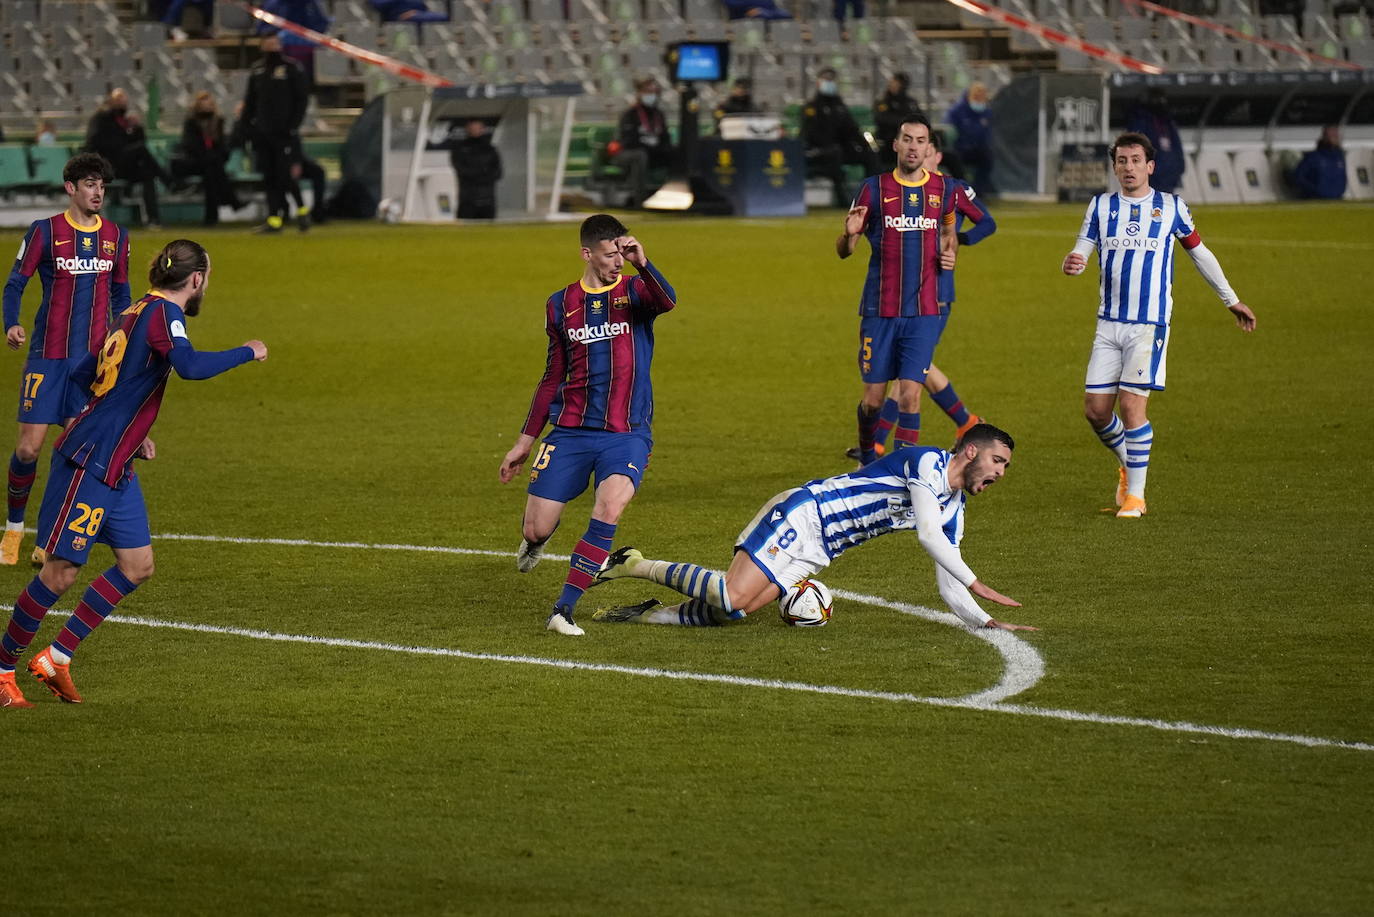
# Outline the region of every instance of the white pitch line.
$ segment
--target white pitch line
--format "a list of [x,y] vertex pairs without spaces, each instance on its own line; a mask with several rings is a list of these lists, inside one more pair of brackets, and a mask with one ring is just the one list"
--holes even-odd
[[[966,696],[963,700],[978,703],[993,703],[1003,701],[1032,687],[1044,677],[1044,662],[1035,648],[1009,632],[967,627],[957,616],[926,607],[892,602],[876,596],[837,590],[834,595],[861,603],[890,609],[937,623],[958,628],[989,644],[1002,656],[1004,663],[1003,673],[997,684],[989,688]],[[322,542],[299,539],[253,538],[187,534],[163,534],[154,537],[163,540],[171,540],[329,548],[394,550],[449,554],[512,557],[513,552],[448,547],[395,544],[370,544],[358,542]],[[568,560],[567,555],[546,554],[547,559]]]
[[[1374,743],[1148,718],[1122,716],[1012,704],[987,699],[987,695],[1000,689],[1002,685],[958,699],[921,697],[907,693],[884,692],[737,676],[581,662],[548,658],[477,653],[454,649],[406,646],[338,638],[290,634],[114,615],[106,620],[145,626],[296,643],[543,666],[556,668],[757,687],[990,712],[1093,724],[1143,727],[1163,731],[1296,744],[1316,748],[1337,748],[1374,752]],[[319,542],[297,539],[246,538],[184,534],[161,534],[156,539],[313,547],[364,548],[507,557],[511,552],[433,546],[368,544],[359,542]],[[905,613],[948,624],[941,613],[913,605],[886,605]],[[983,633],[974,629],[973,633],[998,646],[1009,638],[1026,645],[1007,632]],[[841,596],[862,600],[870,597],[838,591]],[[1043,672],[1043,660],[1034,676],[1037,681]],[[544,555],[552,559],[568,559],[564,556]]]
[[[1336,748],[1374,752],[1374,744],[1250,729],[1090,713],[982,701],[919,696],[910,693],[886,692],[741,676],[579,661],[531,656],[484,653],[437,647],[415,646],[164,620],[112,614],[106,621],[132,625],[278,642],[501,663],[539,666],[560,669],[790,691],[880,701],[962,709],[1094,724],[1146,727],[1162,731],[1200,734],[1222,738],[1255,739],[1295,744],[1317,748]],[[70,612],[52,611],[53,615],[70,616]]]

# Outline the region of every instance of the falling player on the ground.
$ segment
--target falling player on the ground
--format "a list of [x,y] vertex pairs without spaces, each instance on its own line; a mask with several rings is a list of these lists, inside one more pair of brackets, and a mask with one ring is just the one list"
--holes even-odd
[[1238,326],[1247,333],[1255,328],[1255,315],[1232,290],[1215,256],[1203,245],[1185,201],[1174,194],[1152,190],[1149,183],[1154,167],[1154,148],[1142,134],[1124,132],[1111,147],[1112,166],[1122,191],[1097,195],[1091,200],[1074,249],[1063,259],[1062,272],[1072,276],[1085,271],[1087,254],[1097,249],[1101,268],[1098,323],[1086,376],[1085,415],[1103,444],[1112,450],[1119,462],[1116,502],[1118,518],[1138,518],[1146,513],[1145,488],[1153,441],[1153,429],[1146,414],[1150,391],[1163,391],[1172,306],[1173,240],[1178,239],[1195,266],[1235,317]]
[[[18,562],[28,500],[36,475],[38,460],[50,425],[64,425],[78,414],[89,398],[88,380],[74,379],[75,368],[101,350],[112,313],[122,312],[132,301],[128,273],[129,239],[125,230],[100,216],[107,182],[113,180],[112,166],[96,153],[80,153],[64,166],[64,187],[70,202],[65,212],[32,223],[25,237],[2,297],[7,346],[16,351],[26,343],[26,332],[20,321],[21,297],[29,279],[37,272],[42,286],[42,297],[35,318],[21,384],[18,415],[19,435],[8,469],[8,513],[6,529],[0,543],[0,564],[14,565]],[[42,550],[35,548],[33,561],[42,566]]]
[[950,178],[926,171],[924,162],[930,136],[930,123],[920,114],[904,119],[894,144],[898,162],[895,170],[866,178],[847,216],[834,248],[841,259],[852,256],[860,236],[867,236],[872,252],[860,304],[861,321],[858,360],[864,390],[857,412],[860,462],[875,460],[875,432],[888,383],[894,379],[900,412],[895,438],[899,442],[914,443],[918,435],[920,393],[944,324],[945,310],[940,307],[937,285],[941,269],[953,270],[958,246],[954,225],[957,189]]
[[71,657],[82,642],[128,594],[153,575],[153,556],[148,518],[134,458],[153,459],[155,448],[148,435],[158,414],[171,370],[186,379],[206,379],[250,361],[267,359],[266,345],[256,340],[223,352],[196,351],[186,336],[185,319],[198,314],[210,276],[210,257],[198,243],[177,239],[161,249],[149,271],[150,292],[118,316],[102,347],[89,402],[55,442],[47,486],[39,513],[38,540],[48,556],[41,570],[18,596],[7,630],[0,638],[0,707],[31,707],[15,682],[15,667],[49,610],[73,584],[97,542],[111,546],[117,562],[92,582],[55,641],[29,661],[27,669],[65,703],[82,703],[70,674]]
[[970,626],[1017,630],[1037,628],[994,620],[979,607],[973,596],[1013,608],[1020,604],[981,582],[960,555],[966,499],[994,485],[1008,469],[1014,444],[1009,434],[989,424],[973,426],[951,453],[931,446],[900,449],[857,471],[807,483],[779,494],[767,501],[736,539],[733,561],[725,575],[691,564],[649,560],[629,546],[615,551],[596,578],[597,584],[622,577],[646,579],[684,593],[690,600],[664,609],[654,599],[635,605],[599,610],[592,617],[599,621],[628,621],[687,626],[719,626],[738,620],[781,597],[788,588],[818,573],[846,550],[889,532],[912,531],[935,563],[937,587],[950,609]]
[[[655,318],[676,306],[676,292],[649,261],[642,245],[614,216],[598,214],[584,220],[580,233],[581,256],[586,265],[580,280],[555,293],[546,303],[547,364],[520,435],[500,465],[500,481],[509,482],[520,472],[546,422],[553,424],[532,466],[517,566],[522,573],[533,569],[560,520],[564,506],[584,492],[594,477],[595,500],[588,528],[574,548],[566,581],[546,624],[550,631],[573,636],[584,634],[572,619],[575,605],[609,554],[618,521],[639,487],[650,457],[653,402],[650,376]],[[637,269],[638,277],[621,274],[626,261]]]
[[[960,192],[956,198],[956,235],[960,248],[974,245],[996,232],[996,224],[991,215],[979,201],[973,188],[961,179],[952,179],[958,186]],[[956,426],[956,441],[975,424],[983,422],[983,418],[969,411],[955,390],[947,375],[932,362],[926,373],[923,388]],[[886,453],[886,438],[899,421],[900,409],[889,383],[889,395],[884,402],[875,430],[874,451],[878,457]],[[939,277],[938,298],[947,324],[955,297],[954,270],[942,270]],[[944,174],[940,170],[943,160],[941,133],[935,130],[930,136],[923,167],[933,174]],[[918,438],[896,442],[897,446],[914,444],[918,439],[920,426],[919,411],[911,430]],[[862,456],[857,445],[845,453],[849,458],[857,460]],[[970,220],[970,225],[964,229],[964,219]]]

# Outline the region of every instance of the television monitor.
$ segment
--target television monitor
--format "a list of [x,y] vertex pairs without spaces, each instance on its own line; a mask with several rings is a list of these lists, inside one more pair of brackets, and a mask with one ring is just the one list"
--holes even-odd
[[670,46],[668,57],[674,82],[719,82],[728,79],[729,57],[729,42],[681,42]]

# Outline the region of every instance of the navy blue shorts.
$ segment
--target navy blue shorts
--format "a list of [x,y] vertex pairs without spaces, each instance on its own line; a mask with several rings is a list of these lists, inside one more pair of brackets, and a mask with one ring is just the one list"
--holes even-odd
[[932,363],[935,349],[948,318],[948,306],[942,306],[939,314],[926,316],[898,317],[865,316],[861,320],[858,360],[862,380],[866,383],[884,383],[897,379],[907,379],[923,382]]
[[556,427],[543,439],[530,470],[529,494],[563,503],[570,502],[584,492],[592,479],[598,487],[609,475],[620,474],[628,476],[638,491],[651,454],[652,443],[648,435]]
[[94,472],[73,464],[66,456],[54,452],[39,514],[37,542],[47,553],[79,565],[85,565],[92,546],[99,541],[117,549],[145,547],[151,543],[149,522],[139,480],[136,474],[119,488],[111,488]]
[[21,423],[42,424],[60,424],[78,415],[92,394],[86,387],[72,382],[72,375],[85,359],[52,359],[30,358],[26,362],[22,379],[17,421]]

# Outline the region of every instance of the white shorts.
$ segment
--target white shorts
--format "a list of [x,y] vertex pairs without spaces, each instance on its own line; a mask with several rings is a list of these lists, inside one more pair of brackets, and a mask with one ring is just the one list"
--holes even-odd
[[774,584],[784,591],[828,566],[831,559],[824,546],[818,507],[810,493],[801,488],[795,488],[777,495],[764,504],[752,521],[742,530],[736,541],[735,550],[747,553]]
[[1086,375],[1085,390],[1090,393],[1115,393],[1120,389],[1146,396],[1153,390],[1164,390],[1169,327],[1150,324],[1121,322],[1099,319]]

